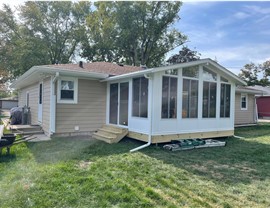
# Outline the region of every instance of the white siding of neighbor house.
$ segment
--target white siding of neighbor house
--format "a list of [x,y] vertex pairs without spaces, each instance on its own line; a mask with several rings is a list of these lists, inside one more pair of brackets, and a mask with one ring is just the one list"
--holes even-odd
[[235,125],[247,124],[251,124],[256,123],[255,118],[255,98],[253,94],[247,94],[247,110],[241,110],[241,93],[237,92],[235,98]]
[[31,124],[35,125],[38,124],[38,96],[39,84],[38,82],[31,85],[19,90],[18,101],[18,106],[22,107],[26,105],[26,97],[27,91],[29,94],[29,103],[31,118],[30,120]]
[[43,80],[43,95],[42,112],[42,127],[44,131],[47,135],[50,134],[50,102],[51,96],[50,98],[51,88],[51,78],[47,78]]
[[[102,83],[98,81],[90,80],[78,79],[78,104],[70,104],[56,103],[56,134],[66,134],[87,133],[95,131],[99,128],[105,123],[106,113],[106,83]],[[77,126],[80,130],[74,130]]]

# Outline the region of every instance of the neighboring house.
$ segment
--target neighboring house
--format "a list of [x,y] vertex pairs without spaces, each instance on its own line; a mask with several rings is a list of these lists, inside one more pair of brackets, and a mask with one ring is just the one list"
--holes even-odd
[[256,124],[258,120],[258,115],[256,103],[256,95],[261,94],[261,91],[248,87],[247,87],[240,86],[236,88],[235,101],[235,126],[242,126]]
[[[14,88],[19,89],[19,106],[27,105],[31,108],[32,124],[40,124],[47,135],[63,135],[90,134],[96,131],[105,124],[109,124],[127,129],[128,137],[153,143],[167,142],[177,138],[204,138],[230,136],[234,134],[234,113],[236,85],[246,85],[241,79],[211,59],[204,59],[196,61],[142,70],[140,67],[123,66],[111,63],[103,63],[97,62],[77,65],[73,64],[38,66],[33,67],[12,84]],[[100,131],[100,133],[95,133],[96,137],[102,136],[110,138],[110,133]]]
[[18,105],[18,100],[13,98],[4,98],[0,99],[0,108],[3,109],[10,109],[14,107],[17,107]]
[[270,87],[267,86],[265,87],[257,85],[253,86],[249,86],[248,88],[259,91],[259,93],[256,93],[256,100],[258,116],[260,118],[265,118],[269,119],[270,117]]

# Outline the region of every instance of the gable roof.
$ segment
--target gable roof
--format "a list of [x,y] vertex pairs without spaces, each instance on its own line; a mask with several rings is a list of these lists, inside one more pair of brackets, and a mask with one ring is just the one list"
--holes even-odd
[[142,68],[134,66],[120,65],[115,63],[103,62],[93,62],[91,63],[83,63],[83,67],[80,67],[79,64],[66,64],[48,65],[34,66],[27,71],[15,81],[12,83],[11,88],[19,89],[34,83],[38,81],[43,77],[50,75],[52,76],[58,73],[62,76],[74,76],[79,78],[94,79],[101,80],[99,79],[104,79],[110,76],[115,76],[123,74],[131,73],[133,72],[142,70]]
[[112,77],[108,77],[103,81],[111,81],[128,78],[132,77],[136,77],[150,74],[162,71],[171,70],[180,68],[193,66],[200,65],[204,65],[207,67],[211,67],[218,71],[219,71],[220,74],[230,77],[236,84],[241,85],[246,85],[246,82],[245,82],[240,78],[236,75],[227,69],[211,59],[202,59],[198,60],[189,62],[176,64],[165,66],[153,68],[148,69],[120,75]]
[[255,89],[250,86],[237,86],[236,91],[236,92],[241,93],[245,93],[257,95],[262,95],[263,93],[263,91],[256,89]]
[[73,71],[92,72],[106,74],[112,76],[120,75],[142,70],[142,67],[124,65],[120,64],[105,62],[93,62],[91,63],[83,63],[83,67],[80,67],[79,64],[65,64],[49,65],[45,65],[42,67],[48,67],[54,69],[62,69],[68,71]]

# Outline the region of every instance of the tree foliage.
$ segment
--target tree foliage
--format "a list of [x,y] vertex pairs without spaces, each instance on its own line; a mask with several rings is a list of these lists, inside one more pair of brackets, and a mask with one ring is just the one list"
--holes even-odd
[[1,68],[11,71],[14,76],[20,75],[34,65],[51,64],[58,62],[67,63],[73,55],[83,33],[83,23],[90,10],[90,3],[86,2],[73,3],[71,2],[33,2],[29,1],[22,5],[18,9],[19,13],[17,18],[9,6],[4,5],[2,10],[0,10],[0,40],[1,38],[0,60]]
[[270,61],[266,61],[261,64],[257,64],[252,63],[244,65],[244,66],[241,70],[239,76],[241,78],[246,82],[248,86],[260,85],[264,86],[268,86],[270,83],[269,77],[270,75]]
[[172,55],[166,62],[171,63],[169,64],[183,63],[193,61],[199,60],[201,55],[201,54],[194,50],[194,51],[190,49],[186,46],[183,46],[181,50],[177,53],[179,54]]
[[97,9],[89,17],[87,22],[89,33],[88,37],[83,43],[83,51],[82,56],[92,61],[98,60],[115,61],[131,65],[147,65],[148,67],[157,66],[162,63],[167,52],[181,45],[186,41],[186,37],[177,30],[172,28],[172,25],[179,20],[178,12],[179,12],[181,6],[181,2],[151,2],[148,1],[144,2],[97,2],[95,5]]

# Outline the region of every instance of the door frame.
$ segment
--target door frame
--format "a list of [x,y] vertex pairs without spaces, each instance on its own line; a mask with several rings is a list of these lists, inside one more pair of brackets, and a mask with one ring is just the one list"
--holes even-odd
[[[125,81],[117,82],[108,83],[108,91],[107,89],[108,95],[108,108],[107,106],[108,112],[108,118],[107,123],[111,125],[116,125],[124,128],[128,128],[128,124],[130,123],[127,123],[127,125],[123,125],[119,123],[120,117],[120,87],[121,83],[127,83],[128,89],[128,97],[127,102],[128,100],[127,109],[128,107],[127,114],[127,120],[129,117],[129,109],[130,105],[129,107],[130,97],[130,90],[129,92],[130,85],[129,80],[123,80]],[[117,84],[118,86],[118,94],[117,111],[117,124],[110,123],[110,88],[111,84]]]
[[43,100],[44,96],[44,84],[42,80],[40,83],[39,81],[38,88],[38,121],[41,125],[42,124],[43,116],[43,104],[44,98]]

